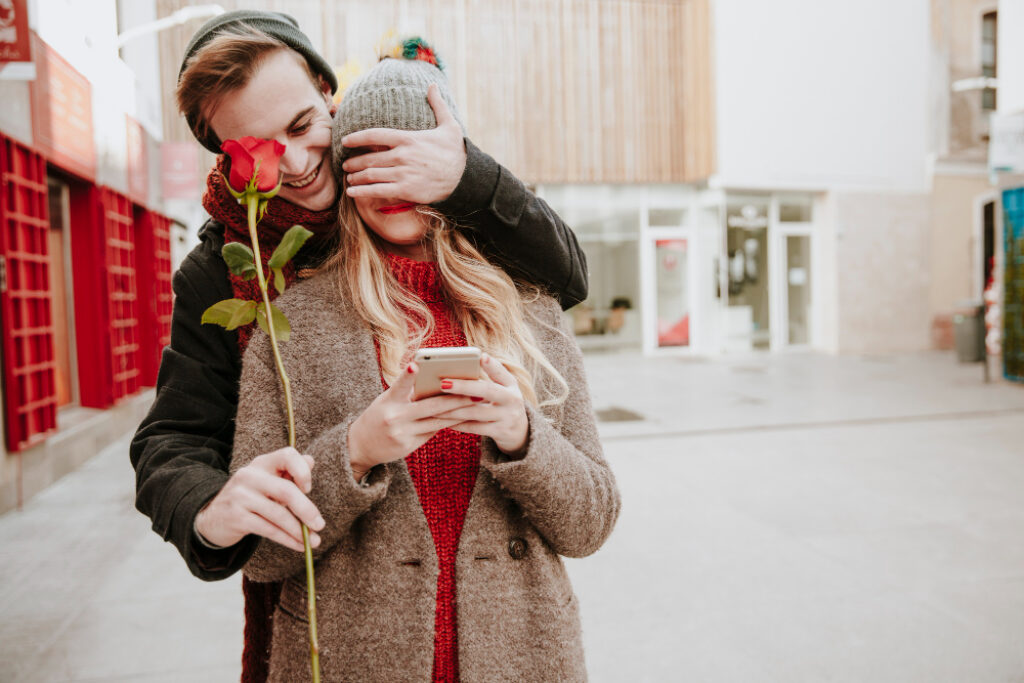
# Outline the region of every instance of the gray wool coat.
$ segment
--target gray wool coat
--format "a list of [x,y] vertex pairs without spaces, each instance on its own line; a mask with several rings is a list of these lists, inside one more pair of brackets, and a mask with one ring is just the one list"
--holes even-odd
[[[339,292],[330,273],[321,273],[292,287],[275,302],[292,322],[291,340],[280,345],[293,392],[298,450],[315,458],[311,498],[327,522],[315,557],[320,659],[325,682],[431,681],[438,562],[432,537],[404,459],[375,467],[360,486],[352,476],[347,449],[347,428],[383,390],[371,333]],[[560,306],[546,295],[528,306],[540,324],[531,323],[540,348],[567,381],[571,392],[565,404],[542,412],[528,405],[529,435],[525,456],[510,462],[487,437],[481,440],[481,466],[466,516],[456,559],[456,605],[460,675],[463,682],[494,681],[566,682],[586,680],[578,605],[560,556],[581,557],[595,552],[610,535],[621,503],[612,472],[603,458],[578,346],[563,330]],[[307,681],[310,669],[303,555],[263,539],[243,572],[254,581],[285,580],[281,600],[274,619],[270,681]],[[285,410],[268,338],[258,331],[244,356],[232,465],[233,472],[257,456],[287,445]]]

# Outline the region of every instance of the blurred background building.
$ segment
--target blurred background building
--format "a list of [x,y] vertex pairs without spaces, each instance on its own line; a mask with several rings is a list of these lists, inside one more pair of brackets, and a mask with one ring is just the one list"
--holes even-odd
[[826,0],[375,0],[224,0],[216,5],[182,0],[0,0],[0,198],[4,449],[0,456],[0,512],[43,487],[135,423],[146,406],[168,331],[171,274],[205,217],[198,200],[213,158],[195,143],[174,107],[173,92],[184,47],[195,29],[213,13],[244,7],[284,11],[294,16],[345,82],[374,62],[377,44],[388,31],[423,34],[444,57],[472,140],[542,195],[577,233],[590,263],[590,298],[566,314],[584,349],[625,349],[660,355],[811,349],[831,353],[877,353],[951,347],[954,318],[993,285],[992,353],[1001,355],[1008,377],[1022,377],[1021,307],[1024,297],[1024,54],[1024,0]]

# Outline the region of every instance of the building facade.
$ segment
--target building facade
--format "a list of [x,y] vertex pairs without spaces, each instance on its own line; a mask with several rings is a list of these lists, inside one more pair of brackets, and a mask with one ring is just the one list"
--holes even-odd
[[119,27],[126,21],[142,23],[155,18],[155,3],[75,2],[68,0],[13,0],[0,11],[0,211],[0,298],[3,442],[0,446],[0,511],[11,509],[136,425],[149,401],[144,388],[154,385],[161,351],[168,341],[171,309],[172,244],[179,229],[163,204],[160,178],[162,127],[155,45],[118,44]]
[[[1001,209],[986,167],[989,115],[1005,101],[1003,87],[971,87],[970,79],[1003,77],[1004,54],[1021,42],[998,14],[1020,0],[929,0],[842,2],[720,0],[420,0],[304,0],[287,6],[303,26],[317,26],[310,36],[327,59],[348,75],[373,62],[380,38],[389,32],[433,37],[446,63],[472,139],[540,193],[575,230],[589,258],[591,297],[567,314],[583,348],[702,354],[809,348],[834,353],[875,353],[946,348],[952,344],[952,318],[980,296],[999,256]],[[160,36],[165,94],[177,73],[177,60],[193,29],[185,26]],[[165,138],[189,138],[165,97]],[[183,0],[158,0],[162,16],[188,4]],[[279,10],[277,3],[224,1],[225,9],[251,5]]]

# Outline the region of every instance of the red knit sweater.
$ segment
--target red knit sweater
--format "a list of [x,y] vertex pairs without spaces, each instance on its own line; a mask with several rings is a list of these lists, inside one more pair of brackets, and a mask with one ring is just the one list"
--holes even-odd
[[[478,473],[480,457],[479,436],[444,429],[405,459],[433,538],[439,564],[435,621],[433,682],[456,683],[459,679],[457,639],[455,558],[466,513]],[[431,336],[424,341],[423,346],[430,347],[466,345],[465,335],[452,318],[449,306],[443,301],[436,264],[429,262],[420,262],[389,254],[388,262],[397,280],[426,304],[434,317],[435,327]]]

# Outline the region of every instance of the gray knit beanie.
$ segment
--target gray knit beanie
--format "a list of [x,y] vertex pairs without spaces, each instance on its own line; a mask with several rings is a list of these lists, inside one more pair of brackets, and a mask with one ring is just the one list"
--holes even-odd
[[[299,29],[297,21],[292,17],[284,13],[255,10],[236,10],[219,15],[209,20],[198,29],[187,46],[179,71],[179,81],[191,57],[221,32],[242,27],[251,27],[279,40],[303,56],[313,72],[323,77],[330,86],[332,93],[338,89],[338,82],[334,71],[327,62],[313,47],[308,37]],[[205,147],[216,154],[220,154],[219,141],[211,130],[208,135],[198,141]],[[190,130],[195,131],[194,117],[189,117],[188,122]]]
[[[348,134],[372,128],[388,128],[413,131],[432,129],[439,125],[427,98],[428,86],[433,83],[437,84],[442,97],[465,134],[465,127],[457,107],[447,78],[440,67],[426,61],[399,57],[386,57],[355,81],[345,92],[334,119],[333,138],[333,158],[336,177],[342,177],[341,165],[355,150],[341,146],[341,140]],[[406,45],[413,43],[429,47],[418,38],[406,40]]]

